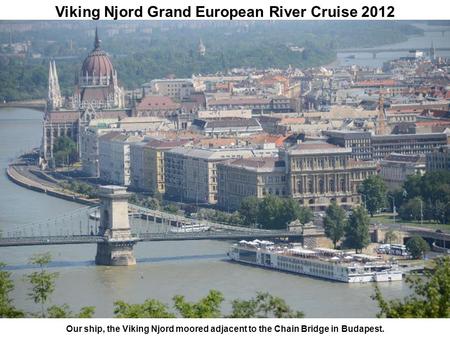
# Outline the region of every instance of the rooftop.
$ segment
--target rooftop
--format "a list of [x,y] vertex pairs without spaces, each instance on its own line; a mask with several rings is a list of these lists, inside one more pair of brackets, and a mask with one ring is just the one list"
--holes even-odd
[[286,151],[291,155],[316,154],[333,153],[351,153],[351,148],[343,148],[326,142],[320,141],[306,141],[294,145]]
[[237,168],[242,168],[250,171],[261,172],[271,172],[276,170],[280,171],[284,171],[285,167],[285,162],[277,158],[266,157],[264,158],[241,158],[228,161],[222,165]]

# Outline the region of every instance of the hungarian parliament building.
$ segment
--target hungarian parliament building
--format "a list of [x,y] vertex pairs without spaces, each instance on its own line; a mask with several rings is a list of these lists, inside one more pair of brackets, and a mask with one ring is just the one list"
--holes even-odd
[[43,135],[41,151],[41,165],[45,167],[53,157],[53,151],[54,143],[58,137],[64,136],[71,137],[79,146],[80,142],[80,131],[89,124],[90,120],[101,118],[122,118],[130,115],[131,109],[125,105],[124,91],[118,84],[117,72],[106,52],[101,49],[99,37],[96,29],[93,49],[86,57],[76,78],[75,88],[72,96],[64,99],[61,94],[55,61],[50,61],[49,71],[47,107],[46,108],[43,127]]

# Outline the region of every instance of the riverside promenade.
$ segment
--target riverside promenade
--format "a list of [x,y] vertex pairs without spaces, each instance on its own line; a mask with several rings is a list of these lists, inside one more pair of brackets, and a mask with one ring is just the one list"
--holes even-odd
[[43,99],[39,99],[41,100],[34,100],[18,101],[4,102],[0,102],[0,108],[23,108],[34,109],[42,111],[44,111],[46,105],[46,101]]
[[83,195],[66,190],[59,186],[59,185],[55,179],[52,183],[52,178],[41,171],[39,177],[37,175],[35,170],[34,173],[30,166],[22,164],[10,164],[6,170],[7,177],[13,182],[21,186],[31,190],[47,194],[56,197],[86,205],[96,206],[99,202],[98,199],[90,199]]

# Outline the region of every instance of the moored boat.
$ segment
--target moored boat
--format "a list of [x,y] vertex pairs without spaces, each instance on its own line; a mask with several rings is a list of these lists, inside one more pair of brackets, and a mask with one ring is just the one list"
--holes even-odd
[[320,278],[349,283],[368,282],[384,282],[402,280],[402,272],[396,263],[384,261],[380,257],[362,254],[359,254],[338,250],[323,248],[308,249],[296,244],[284,245],[277,245],[269,241],[253,240],[255,241],[242,241],[232,246],[228,254],[231,259],[235,261],[268,268]]

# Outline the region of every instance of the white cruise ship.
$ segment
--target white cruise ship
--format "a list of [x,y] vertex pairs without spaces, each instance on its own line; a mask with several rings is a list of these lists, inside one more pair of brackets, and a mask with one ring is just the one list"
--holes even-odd
[[402,273],[397,264],[384,261],[378,257],[361,254],[356,254],[338,250],[323,248],[308,249],[296,244],[282,245],[276,245],[272,242],[266,241],[255,240],[253,241],[241,241],[237,244],[233,245],[227,255],[235,261],[263,267],[337,281],[350,283],[371,282],[385,282],[402,280]]

